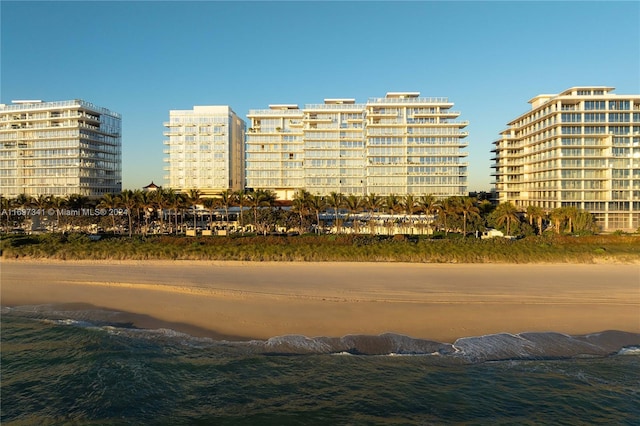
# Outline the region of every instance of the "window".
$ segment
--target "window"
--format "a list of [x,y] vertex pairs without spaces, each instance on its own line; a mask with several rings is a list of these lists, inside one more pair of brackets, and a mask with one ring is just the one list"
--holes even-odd
[[562,122],[581,122],[582,120],[582,115],[578,113],[563,113],[561,116]]
[[606,120],[606,114],[604,113],[585,113],[584,116],[584,121],[588,123],[599,122],[605,122]]
[[629,122],[630,120],[630,114],[628,113],[609,113],[609,122]]
[[625,134],[629,134],[630,132],[630,127],[628,126],[609,126],[609,133],[618,134],[616,135]]
[[621,100],[617,101],[609,101],[609,109],[612,110],[629,110],[630,108],[630,102],[627,100]]
[[606,102],[604,101],[585,101],[584,108],[586,110],[605,110],[606,108]]

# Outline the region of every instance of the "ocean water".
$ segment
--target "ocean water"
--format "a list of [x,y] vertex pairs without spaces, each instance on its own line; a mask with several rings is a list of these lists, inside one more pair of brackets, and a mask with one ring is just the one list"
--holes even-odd
[[486,336],[462,339],[451,345],[394,335],[370,336],[347,336],[337,339],[284,336],[265,341],[233,342],[196,338],[170,330],[143,330],[107,321],[105,312],[60,312],[44,309],[3,307],[1,319],[1,424],[6,425],[96,425],[147,424],[170,425],[330,425],[537,424],[569,425],[592,424],[638,425],[640,417],[640,334],[609,332],[573,337],[552,333]]

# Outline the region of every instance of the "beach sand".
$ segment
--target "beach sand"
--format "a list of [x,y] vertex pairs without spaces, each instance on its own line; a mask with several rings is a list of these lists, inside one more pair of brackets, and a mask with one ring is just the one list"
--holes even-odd
[[3,306],[62,304],[63,309],[85,309],[89,306],[122,312],[119,317],[141,328],[170,328],[197,336],[231,339],[260,339],[289,334],[338,337],[350,334],[377,334],[391,332],[443,342],[453,342],[456,338],[505,332],[510,333],[552,331],[574,335],[610,330],[640,332],[640,266],[627,264],[421,264],[399,263],[263,263],[184,261],[67,261],[3,260],[0,264],[0,301]]

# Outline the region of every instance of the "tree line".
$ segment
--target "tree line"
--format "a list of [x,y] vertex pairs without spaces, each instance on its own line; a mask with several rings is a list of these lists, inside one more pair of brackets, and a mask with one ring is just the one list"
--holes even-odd
[[[291,201],[280,201],[273,191],[263,189],[234,191],[226,190],[212,197],[203,195],[202,190],[194,189],[183,192],[162,188],[154,191],[125,190],[118,194],[108,194],[95,198],[79,195],[71,195],[64,197],[40,195],[34,198],[22,193],[13,199],[0,196],[2,215],[0,224],[5,232],[22,225],[27,218],[20,209],[33,209],[44,217],[49,229],[59,231],[85,229],[92,227],[129,235],[154,233],[181,234],[187,229],[225,229],[227,234],[231,232],[252,232],[263,234],[283,230],[303,233],[332,231],[338,233],[401,233],[418,231],[425,234],[443,234],[456,233],[465,236],[482,232],[489,228],[496,228],[508,235],[525,235],[540,234],[548,228],[557,233],[590,233],[598,230],[591,213],[572,207],[566,207],[547,210],[531,205],[523,211],[507,201],[496,206],[488,201],[466,196],[455,196],[440,198],[430,195],[421,196],[392,194],[384,196],[373,194],[358,196],[333,192],[325,196],[311,194],[305,190],[298,190]],[[68,215],[66,211],[82,211],[82,209],[97,213],[93,215]]]

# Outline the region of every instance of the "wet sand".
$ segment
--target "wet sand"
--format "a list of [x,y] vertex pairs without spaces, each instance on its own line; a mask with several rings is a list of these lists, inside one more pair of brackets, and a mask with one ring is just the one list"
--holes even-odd
[[337,337],[349,334],[377,334],[391,332],[444,342],[453,342],[456,338],[505,332],[510,333],[552,331],[575,335],[610,330],[640,333],[640,265],[622,264],[421,264],[399,263],[266,263],[182,261],[67,261],[1,260],[0,265],[0,302],[4,306],[63,304],[65,309],[86,309],[87,305],[122,312],[117,318],[142,328],[171,328],[198,336],[220,338],[261,339],[288,334]]

